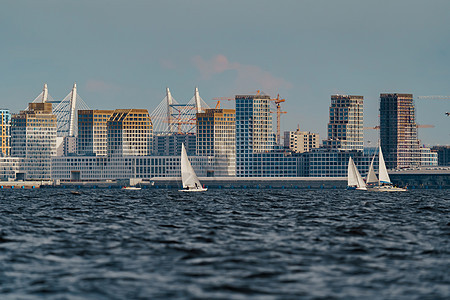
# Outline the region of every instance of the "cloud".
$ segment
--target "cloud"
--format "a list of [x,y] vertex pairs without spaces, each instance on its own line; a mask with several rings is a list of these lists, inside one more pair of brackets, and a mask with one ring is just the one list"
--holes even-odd
[[215,56],[210,60],[205,60],[200,56],[193,57],[192,61],[194,65],[199,71],[203,80],[210,80],[214,75],[229,71],[235,71],[237,74],[235,81],[236,88],[245,89],[256,87],[268,91],[273,91],[282,88],[291,88],[292,84],[284,79],[275,77],[269,72],[260,68],[259,66],[242,64],[237,62],[230,62],[225,55],[220,54]]
[[171,70],[176,69],[176,65],[175,64],[172,60],[168,59],[160,59],[160,63],[163,68]]
[[101,80],[97,80],[91,79],[86,82],[86,90],[90,92],[101,92],[112,91],[116,91],[120,88],[116,85],[114,85]]

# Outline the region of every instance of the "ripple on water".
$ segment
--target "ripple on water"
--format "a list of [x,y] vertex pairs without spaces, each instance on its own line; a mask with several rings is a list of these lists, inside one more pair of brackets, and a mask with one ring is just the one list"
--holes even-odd
[[126,193],[116,190],[82,190],[80,195],[73,195],[65,190],[8,191],[2,194],[0,210],[0,298],[83,299],[186,298],[227,299],[370,298],[423,298],[444,299],[450,297],[450,200],[446,190],[417,190],[399,194],[359,193],[336,190],[213,190],[197,195],[168,190],[142,190],[136,193]]

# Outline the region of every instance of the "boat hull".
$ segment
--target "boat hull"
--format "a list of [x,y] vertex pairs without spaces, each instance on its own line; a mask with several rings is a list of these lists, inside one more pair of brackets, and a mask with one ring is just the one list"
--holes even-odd
[[141,190],[141,188],[139,187],[123,187],[122,190]]
[[348,190],[356,190],[363,191],[367,191],[367,188],[363,187],[348,186],[347,189]]
[[200,192],[207,191],[207,188],[200,188],[198,189],[186,189],[178,190],[181,192]]
[[374,187],[367,187],[368,192],[369,191],[378,192],[402,192],[407,191],[407,189],[398,187],[388,186],[378,186]]

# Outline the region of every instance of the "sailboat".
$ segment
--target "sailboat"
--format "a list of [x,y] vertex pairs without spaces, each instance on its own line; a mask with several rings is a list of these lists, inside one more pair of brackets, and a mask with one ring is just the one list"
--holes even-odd
[[395,187],[392,183],[388,174],[383,155],[381,148],[379,145],[379,174],[378,179],[375,173],[373,166],[375,155],[372,159],[367,176],[366,181],[368,191],[386,192],[397,191],[406,191],[406,188]]
[[207,189],[208,188],[203,188],[194,170],[191,165],[190,161],[189,161],[185,147],[183,142],[182,146],[181,157],[181,173],[183,189],[178,191],[193,192],[197,192],[206,191]]
[[366,184],[365,183],[356,166],[352,158],[353,157],[349,157],[348,172],[348,185],[347,189],[366,190],[367,190]]

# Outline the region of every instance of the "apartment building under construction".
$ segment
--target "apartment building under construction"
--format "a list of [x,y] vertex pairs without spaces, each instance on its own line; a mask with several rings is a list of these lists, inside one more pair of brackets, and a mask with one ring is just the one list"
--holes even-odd
[[391,93],[387,94],[380,94],[380,135],[381,145],[387,168],[404,168],[418,166],[420,162],[419,142],[417,136],[417,125],[415,119],[415,109],[412,94],[404,94]]

